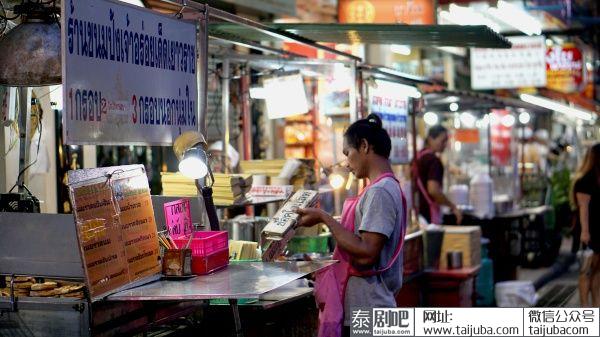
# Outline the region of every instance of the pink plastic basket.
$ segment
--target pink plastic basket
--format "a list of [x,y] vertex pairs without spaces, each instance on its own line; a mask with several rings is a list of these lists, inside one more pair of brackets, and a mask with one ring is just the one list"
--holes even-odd
[[[228,249],[228,231],[198,231],[193,233],[193,238],[189,248],[192,250],[192,256],[206,256],[224,249]],[[188,241],[189,237],[183,237],[173,240],[179,249],[184,248]]]
[[[207,274],[222,268],[228,265],[229,261],[228,231],[200,231],[193,233],[193,238],[189,248],[192,250],[192,272],[198,275]],[[174,240],[178,248],[185,248],[189,238],[182,237]]]

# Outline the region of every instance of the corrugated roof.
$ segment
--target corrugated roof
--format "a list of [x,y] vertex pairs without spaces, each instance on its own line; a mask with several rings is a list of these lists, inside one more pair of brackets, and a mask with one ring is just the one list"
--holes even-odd
[[[266,24],[274,28],[298,35],[317,42],[341,43],[392,44],[401,44],[424,47],[435,46],[477,47],[488,48],[510,48],[511,44],[506,38],[485,26],[433,25],[376,24],[318,24],[308,23],[276,24]],[[210,28],[211,35],[218,36],[225,33],[229,38],[233,36],[256,41],[276,41],[277,39],[272,36],[236,25],[225,23],[211,23]]]

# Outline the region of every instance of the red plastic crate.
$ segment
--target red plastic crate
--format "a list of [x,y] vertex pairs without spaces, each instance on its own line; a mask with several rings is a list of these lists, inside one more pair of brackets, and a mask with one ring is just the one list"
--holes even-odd
[[192,256],[192,262],[191,269],[193,274],[200,275],[207,274],[225,267],[229,264],[229,252],[228,248],[206,256]]
[[[195,274],[206,274],[224,267],[228,265],[229,261],[228,235],[227,231],[199,231],[193,233],[193,238],[189,248],[192,250],[192,272]],[[188,241],[188,238],[182,237],[183,238],[173,239],[178,248],[184,248]]]

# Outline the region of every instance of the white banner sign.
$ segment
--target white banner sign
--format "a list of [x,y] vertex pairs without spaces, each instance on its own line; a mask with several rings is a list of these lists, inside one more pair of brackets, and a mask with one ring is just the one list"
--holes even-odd
[[390,160],[392,164],[407,164],[409,160],[407,128],[408,116],[408,109],[410,102],[409,98],[406,94],[407,90],[407,86],[401,84],[380,80],[376,80],[377,88],[369,88],[369,105],[370,113],[376,113],[382,120],[383,126],[387,131],[391,139],[392,144],[390,156]]
[[503,89],[525,87],[542,87],[546,86],[546,73],[545,54],[546,50],[545,37],[541,36],[528,36],[524,37],[508,37],[513,47],[508,49],[471,48],[471,85],[472,89]]
[[63,113],[64,137],[66,144],[107,144],[169,145],[180,132],[197,129],[196,36],[195,24],[188,23],[141,8],[109,0],[64,0],[62,8],[62,57],[64,108]]

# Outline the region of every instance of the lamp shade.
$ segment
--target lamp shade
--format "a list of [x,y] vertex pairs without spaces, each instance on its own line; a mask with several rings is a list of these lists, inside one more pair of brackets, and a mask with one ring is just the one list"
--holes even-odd
[[60,28],[57,23],[50,23],[30,21],[26,21],[13,29],[0,39],[0,75],[0,85],[11,86],[43,86],[61,84],[61,39]]

